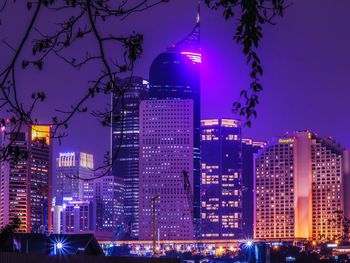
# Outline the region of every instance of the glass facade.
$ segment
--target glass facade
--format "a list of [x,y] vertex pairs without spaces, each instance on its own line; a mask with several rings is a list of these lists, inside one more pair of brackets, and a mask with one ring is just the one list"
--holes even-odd
[[238,121],[229,119],[211,119],[209,120],[202,120],[201,137],[201,236],[204,239],[235,239],[242,238],[242,158],[241,129]]
[[117,81],[117,85],[122,86],[126,90],[123,96],[118,101],[114,98],[113,103],[113,115],[120,119],[112,125],[112,155],[114,159],[112,171],[113,175],[122,178],[125,189],[124,188],[123,206],[124,216],[123,221],[129,231],[129,238],[134,239],[138,237],[139,225],[138,215],[139,191],[139,109],[140,101],[148,97],[149,88],[148,81],[138,77],[135,77]]

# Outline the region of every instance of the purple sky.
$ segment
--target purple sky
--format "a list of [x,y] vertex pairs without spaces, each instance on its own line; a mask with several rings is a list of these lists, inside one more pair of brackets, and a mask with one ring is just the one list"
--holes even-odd
[[[350,73],[350,17],[347,12],[350,8],[350,2],[346,0],[311,0],[305,1],[295,0],[294,5],[287,10],[284,18],[278,20],[277,26],[265,26],[264,38],[259,51],[261,55],[265,73],[262,81],[265,89],[261,97],[261,103],[258,108],[258,116],[251,129],[244,129],[244,136],[260,140],[267,140],[273,136],[282,134],[288,130],[310,129],[321,135],[330,135],[345,147],[350,148],[350,123],[347,118],[350,112],[349,103],[350,87],[348,77]],[[204,59],[202,79],[202,117],[234,117],[231,113],[231,104],[237,99],[240,89],[249,85],[248,70],[241,49],[232,39],[236,20],[224,21],[220,14],[202,7],[201,23],[202,33],[202,46]],[[147,78],[150,65],[153,59],[168,46],[184,38],[193,28],[195,17],[197,0],[174,0],[146,12],[130,17],[121,25],[107,25],[114,30],[122,32],[142,32],[145,36],[144,55],[137,65],[135,74]],[[18,76],[22,96],[27,96],[34,90],[47,90],[48,99],[38,110],[38,115],[45,123],[53,114],[53,109],[59,107],[63,108],[73,103],[85,90],[87,81],[98,71],[98,65],[92,64],[79,72],[53,57],[47,60],[44,71],[28,70]],[[55,151],[84,151],[96,154],[97,160],[102,160],[102,155],[109,147],[109,129],[100,127],[90,116],[78,116],[70,126],[69,135],[60,146],[55,146]],[[1,16],[0,36],[15,46],[18,40],[18,36],[23,30],[22,25],[28,22],[28,13],[20,7],[24,5],[20,0],[15,9]],[[4,66],[10,50],[1,43],[0,54],[0,68]],[[54,19],[52,14],[46,13],[39,18],[46,27]],[[104,105],[106,98],[97,98],[92,105]],[[94,48],[95,43],[90,40],[89,45]],[[80,47],[74,47],[76,52]]]

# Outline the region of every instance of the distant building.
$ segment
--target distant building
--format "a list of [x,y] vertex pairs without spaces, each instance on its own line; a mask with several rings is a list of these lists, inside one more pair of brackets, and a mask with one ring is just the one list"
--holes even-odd
[[343,185],[344,203],[344,214],[346,218],[350,218],[350,190],[349,192],[350,186],[350,150],[345,150],[343,153],[343,157],[342,161],[343,167],[342,166],[343,178]]
[[208,119],[202,120],[201,135],[201,164],[202,168],[201,173],[201,237],[204,239],[238,239],[242,238],[242,157],[241,130],[239,121],[231,119]]
[[254,155],[258,153],[259,150],[263,148],[266,144],[265,142],[255,141],[251,139],[242,138],[242,208],[242,235],[244,239],[252,239],[254,235],[254,173]]
[[52,222],[53,226],[52,231],[54,234],[61,234],[62,232],[62,219],[63,205],[53,205],[52,212]]
[[51,191],[51,171],[52,145],[50,139],[50,126],[46,125],[33,125],[31,126],[23,126],[18,133],[5,130],[2,131],[2,148],[9,144],[13,147],[16,148],[23,154],[16,159],[13,153],[9,156],[9,160],[1,163],[0,186],[0,228],[10,223],[17,216],[21,222],[18,232],[38,232],[51,231],[52,218],[51,209],[52,202]]
[[292,133],[272,141],[262,150],[258,152],[255,162],[255,225],[254,238],[268,240],[275,239],[281,240],[304,238],[320,241],[333,240],[340,236],[342,227],[335,210],[343,210],[344,205],[343,198],[342,161],[342,150],[332,139],[320,137],[308,131]]
[[[150,100],[141,102],[140,113],[140,189],[139,198],[140,202],[139,213],[140,224],[139,237],[140,240],[151,240],[153,236],[152,226],[153,220],[152,208],[153,208],[151,199],[157,196],[155,204],[156,213],[155,217],[156,232],[161,240],[169,240],[190,239],[194,239],[193,220],[193,186],[194,182],[193,155],[193,100],[167,99],[169,100]],[[185,191],[185,185],[184,170],[187,174],[191,191]]]
[[66,152],[62,153],[59,153],[59,157],[56,160],[56,173],[54,195],[55,200],[55,204],[62,205],[64,198],[71,198],[75,200],[85,200],[84,195],[93,193],[93,188],[85,187],[89,183],[79,178],[92,178],[94,174],[94,166],[93,155],[82,152]]
[[207,119],[201,121],[201,163],[202,167],[201,172],[201,237],[205,239],[228,239],[249,238],[253,238],[254,200],[254,161],[254,154],[266,144],[262,142],[257,142],[250,139],[241,138],[241,125],[240,121],[233,119]]
[[[133,77],[117,81],[117,84],[126,90],[122,98],[113,99],[113,116],[118,120],[113,123],[112,128],[112,155],[114,159],[112,172],[114,176],[117,176],[123,178],[125,187],[124,191],[123,206],[124,215],[123,220],[124,224],[127,225],[130,230],[130,238],[138,238],[138,215],[139,193],[139,107],[140,101],[148,97],[149,88],[148,81],[139,77]],[[122,105],[124,106],[122,110]]]
[[123,223],[123,208],[124,184],[123,178],[118,177],[110,175],[106,175],[102,177],[94,180],[94,185],[96,208],[96,231],[111,231],[115,232],[119,226]]
[[69,201],[66,203],[64,203],[62,213],[62,231],[64,234],[71,233],[77,233],[82,232],[91,231],[95,230],[96,226],[96,209],[93,203],[88,201]]

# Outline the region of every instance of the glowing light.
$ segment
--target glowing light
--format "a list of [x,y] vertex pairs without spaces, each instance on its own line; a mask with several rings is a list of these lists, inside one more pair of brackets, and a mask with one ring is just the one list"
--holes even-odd
[[294,139],[290,138],[288,139],[279,139],[279,141],[277,142],[282,143],[293,143],[294,141]]
[[75,152],[62,152],[64,153],[59,153],[59,156],[62,157],[70,157],[75,156]]
[[1,129],[2,132],[5,131],[6,127],[5,129],[5,126],[2,126]]
[[177,250],[181,250],[181,246],[179,244],[176,248]]
[[312,241],[312,245],[316,246],[314,245],[316,245],[316,241]]
[[191,250],[191,246],[188,246],[187,249],[188,250],[190,251]]
[[208,246],[208,250],[212,250],[214,248],[212,246]]
[[31,137],[32,141],[39,139],[44,139],[47,145],[50,145],[50,126],[46,125],[32,125],[31,133]]
[[337,247],[337,244],[327,244],[327,248],[328,247],[332,248]]
[[140,249],[139,245],[138,247],[137,245],[135,249],[137,250],[135,251],[137,251],[141,250]]
[[168,247],[167,245],[166,250],[169,251],[170,249],[169,245]]
[[245,247],[247,248],[251,248],[253,245],[253,241],[251,240],[247,240],[245,243]]
[[56,245],[56,248],[59,249],[63,249],[63,243],[62,242],[58,242]]
[[186,51],[182,51],[184,52],[181,52],[181,54],[187,56],[187,58],[188,58],[194,63],[200,63],[202,62],[201,58],[201,54],[199,53],[190,52]]

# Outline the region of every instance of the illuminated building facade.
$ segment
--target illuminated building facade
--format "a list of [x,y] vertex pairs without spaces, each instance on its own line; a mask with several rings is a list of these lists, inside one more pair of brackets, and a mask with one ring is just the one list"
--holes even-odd
[[44,125],[34,125],[30,126],[23,126],[18,133],[2,130],[2,141],[3,147],[8,145],[11,141],[11,147],[17,147],[23,155],[16,157],[10,154],[9,160],[1,163],[0,188],[0,228],[12,222],[15,217],[19,218],[21,222],[18,232],[38,232],[51,231],[52,218],[51,209],[52,204],[51,187],[51,164],[52,148],[50,138],[50,126]]
[[350,190],[349,192],[350,186],[350,150],[345,150],[343,153],[342,165],[343,165],[342,169],[343,175],[343,185],[344,203],[344,214],[346,218],[350,218]]
[[124,182],[122,178],[110,175],[106,175],[102,177],[94,180],[94,185],[96,208],[96,231],[111,231],[115,232],[117,228],[123,221],[123,210]]
[[92,178],[94,175],[94,168],[93,155],[82,152],[65,152],[63,153],[59,153],[59,156],[56,160],[56,174],[55,178],[56,180],[54,184],[55,185],[54,190],[55,204],[62,205],[64,198],[71,198],[75,200],[91,200],[91,195],[90,198],[85,198],[85,195],[93,194],[93,188],[88,186],[88,181],[82,180],[78,178]]
[[[147,98],[149,90],[148,82],[142,78],[138,77],[134,77],[118,81],[118,85],[125,87],[126,91],[123,97],[123,103],[120,98],[112,102],[115,104],[113,113],[116,118],[123,116],[123,119],[118,121],[112,125],[112,156],[115,156],[112,171],[113,175],[123,178],[124,182],[124,203],[123,208],[124,214],[123,221],[126,226],[128,226],[130,238],[138,238],[138,220],[139,186],[139,107],[140,101]],[[124,103],[124,109],[120,106]]]
[[[156,211],[155,218],[155,223],[158,235],[161,240],[190,240],[194,238],[193,223],[193,178],[194,174],[193,163],[193,100],[168,100],[150,100],[141,102],[140,111],[140,195],[139,217],[140,221],[139,240],[151,240],[153,236],[152,227],[153,222],[152,205],[151,199],[156,197],[155,207]],[[185,190],[184,170],[188,173],[189,184],[191,188],[190,192]]]
[[201,122],[201,194],[201,237],[204,239],[237,239],[242,238],[242,157],[241,134],[240,124],[237,120],[227,119],[208,119]]
[[263,148],[266,144],[265,142],[255,141],[251,139],[246,138],[242,138],[242,208],[242,234],[243,238],[249,240],[253,238],[254,234],[254,172],[254,155],[258,153],[259,150]]
[[290,133],[282,138],[276,139],[259,152],[255,160],[255,228],[254,237],[260,239],[286,239],[305,238],[320,241],[333,240],[341,235],[341,225],[337,220],[336,210],[343,210],[342,154],[342,150],[332,139],[320,137],[308,131]]
[[193,166],[194,171],[193,184],[193,199],[195,230],[195,235],[199,237],[200,200],[200,117],[200,66],[202,61],[202,57],[200,47],[200,28],[199,13],[198,11],[196,24],[193,30],[186,38],[167,49],[167,51],[162,53],[156,57],[151,66],[149,75],[150,83],[150,99],[157,99],[161,100],[168,99],[189,99],[193,100]]
[[78,233],[84,231],[91,231],[95,230],[96,224],[96,218],[95,209],[92,202],[86,201],[69,201],[64,203],[62,213],[62,234],[73,233]]

